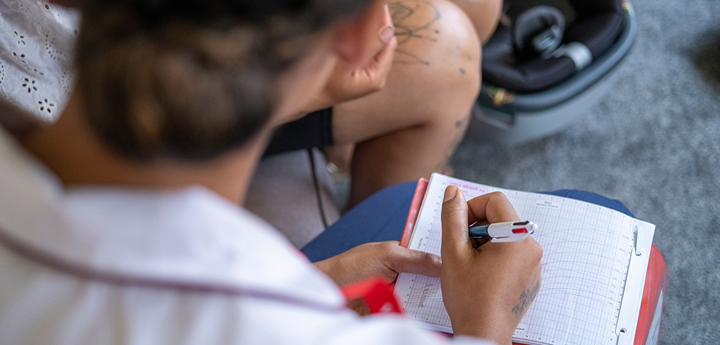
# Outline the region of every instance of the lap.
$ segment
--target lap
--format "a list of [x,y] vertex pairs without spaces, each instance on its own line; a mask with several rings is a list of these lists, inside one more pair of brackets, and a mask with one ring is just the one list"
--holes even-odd
[[417,182],[407,182],[388,187],[374,194],[347,212],[336,222],[300,250],[313,262],[322,260],[341,253],[364,243],[396,240],[400,239],[410,205]]
[[[352,209],[301,250],[311,261],[315,262],[337,255],[354,247],[365,243],[396,240],[400,240],[417,182],[408,182],[391,186],[376,193]],[[575,190],[560,190],[542,193],[571,198],[607,207],[631,216],[633,215],[622,202],[590,192]]]

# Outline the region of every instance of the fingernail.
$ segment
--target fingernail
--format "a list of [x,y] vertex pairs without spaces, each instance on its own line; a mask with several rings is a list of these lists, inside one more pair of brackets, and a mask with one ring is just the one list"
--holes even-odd
[[445,191],[443,203],[453,199],[457,196],[457,187],[453,186],[448,186]]
[[394,36],[394,31],[392,27],[386,27],[380,32],[381,39],[384,43],[388,43]]

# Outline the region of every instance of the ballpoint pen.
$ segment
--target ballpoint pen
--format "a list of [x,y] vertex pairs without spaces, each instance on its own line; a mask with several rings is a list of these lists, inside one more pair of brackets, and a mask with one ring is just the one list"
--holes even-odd
[[491,242],[497,243],[500,242],[512,242],[519,241],[532,234],[539,227],[535,223],[528,221],[524,221],[520,222],[513,222],[495,223],[487,225],[475,226],[469,227],[469,238],[483,239],[492,238]]

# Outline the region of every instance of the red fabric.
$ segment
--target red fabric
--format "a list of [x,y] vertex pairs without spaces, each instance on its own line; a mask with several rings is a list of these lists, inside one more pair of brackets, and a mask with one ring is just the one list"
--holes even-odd
[[371,314],[380,313],[392,313],[403,314],[398,301],[390,284],[380,278],[372,278],[367,280],[341,287],[342,292],[348,300],[362,299],[369,308]]

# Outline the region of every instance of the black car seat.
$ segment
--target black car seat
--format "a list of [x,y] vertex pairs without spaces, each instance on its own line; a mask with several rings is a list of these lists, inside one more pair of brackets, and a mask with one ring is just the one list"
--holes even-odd
[[577,117],[603,98],[621,74],[617,68],[630,51],[637,33],[637,22],[633,8],[628,0],[506,0],[507,7],[503,19],[493,35],[483,48],[482,73],[482,83],[467,135],[477,139],[504,145],[516,145],[557,132],[571,124]]
[[564,11],[552,6],[542,5],[527,7],[534,2],[518,0],[509,0],[507,14],[512,23],[508,26],[501,24],[483,49],[482,69],[484,82],[515,92],[535,92],[555,85],[590,64],[593,59],[604,53],[618,37],[623,27],[623,10],[621,0],[567,0],[566,6],[560,6]]

